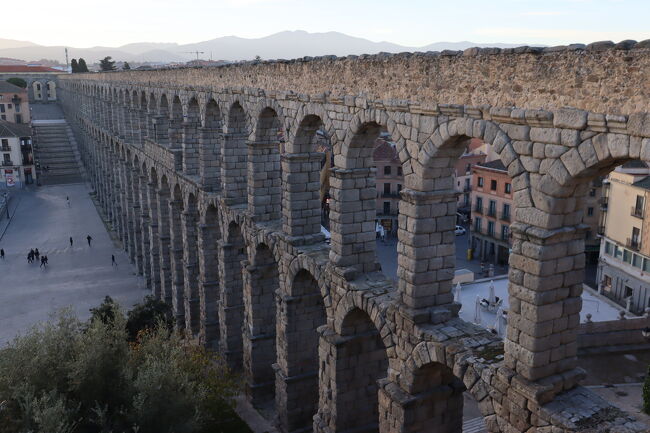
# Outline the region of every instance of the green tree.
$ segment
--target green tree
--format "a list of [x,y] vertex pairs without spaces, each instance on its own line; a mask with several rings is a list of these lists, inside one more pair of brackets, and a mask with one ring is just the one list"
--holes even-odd
[[78,68],[78,72],[82,73],[89,72],[86,62],[83,58],[79,58],[78,64],[79,70]]
[[79,66],[77,60],[73,58],[71,61],[70,65],[71,67],[71,72],[74,73],[78,73],[79,71]]
[[111,56],[108,56],[101,60],[100,61],[100,67],[101,71],[112,71],[116,70],[115,61],[113,61]]
[[131,70],[131,68],[128,62],[125,61],[122,68],[124,70]]
[[132,432],[147,433],[171,432],[180,433],[205,433],[219,431],[250,433],[250,429],[236,416],[232,408],[232,399],[240,390],[240,379],[229,370],[223,359],[183,339],[180,333],[172,331],[163,323],[139,332],[135,341],[129,341],[126,315],[111,299],[107,298],[101,306],[92,310],[93,318],[85,323],[80,321],[68,310],[59,314],[58,318],[33,328],[0,350],[0,432],[5,433],[78,433]]
[[24,79],[16,77],[13,77],[6,80],[8,82],[22,88],[26,88],[27,87],[27,83]]

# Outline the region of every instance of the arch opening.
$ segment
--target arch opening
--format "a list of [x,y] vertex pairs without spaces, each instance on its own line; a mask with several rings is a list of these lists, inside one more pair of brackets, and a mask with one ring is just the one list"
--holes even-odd
[[247,124],[246,114],[239,102],[235,102],[230,108],[227,123],[227,130],[224,140],[224,144],[222,152],[222,191],[227,200],[231,204],[245,204],[247,201],[247,171],[248,167],[247,156],[248,156],[247,141],[249,135]]

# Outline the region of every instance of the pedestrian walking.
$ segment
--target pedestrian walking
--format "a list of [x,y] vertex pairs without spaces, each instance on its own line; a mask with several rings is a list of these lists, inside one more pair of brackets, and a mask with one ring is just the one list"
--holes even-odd
[[112,253],[111,258],[112,266],[118,267],[116,266],[118,266],[115,259],[115,257]]
[[70,201],[69,196],[66,196],[67,206],[70,207],[71,207],[71,205]]
[[73,247],[73,239],[71,236],[69,239],[70,247]]
[[46,266],[47,265],[49,264],[49,260],[47,256],[44,256],[45,262]]
[[40,253],[37,247],[36,249],[35,247],[34,252],[35,258],[38,260],[40,256]]
[[88,245],[91,246],[92,237],[89,234],[86,239],[87,239]]
[[41,268],[45,266],[46,266],[46,256],[42,256],[40,262],[41,262],[39,267],[41,267]]
[[33,261],[31,253],[28,253],[27,258],[28,263],[32,263],[32,259]]
[[4,249],[0,249],[0,259],[4,260],[5,258],[5,254]]

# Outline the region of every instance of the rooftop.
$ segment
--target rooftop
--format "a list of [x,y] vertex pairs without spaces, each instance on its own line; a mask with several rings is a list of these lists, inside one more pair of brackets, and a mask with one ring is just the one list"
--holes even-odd
[[499,158],[496,160],[488,162],[479,163],[474,167],[480,167],[495,170],[507,172],[507,170]]
[[398,161],[398,155],[394,144],[386,140],[380,138],[376,140],[376,145],[373,152],[373,157],[374,161]]
[[0,65],[0,73],[39,73],[48,72],[63,73],[59,70],[48,67],[42,66],[16,65]]
[[18,124],[0,120],[0,137],[28,137],[32,135],[31,127],[27,124]]
[[27,91],[27,90],[23,88],[3,80],[0,80],[0,93],[23,93]]
[[648,190],[650,190],[650,176],[646,176],[638,181],[633,183],[633,187],[634,186]]

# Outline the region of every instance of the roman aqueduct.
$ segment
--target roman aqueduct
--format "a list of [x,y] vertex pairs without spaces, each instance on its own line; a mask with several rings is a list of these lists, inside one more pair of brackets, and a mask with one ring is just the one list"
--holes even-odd
[[[244,63],[215,68],[69,75],[59,78],[59,93],[67,118],[75,130],[86,171],[103,209],[152,293],[172,304],[178,324],[204,344],[222,350],[229,364],[243,371],[248,399],[257,406],[274,402],[279,428],[285,432],[461,432],[464,390],[477,400],[490,432],[643,431],[642,427],[578,384],[584,373],[577,366],[576,328],[579,324],[584,260],[583,200],[591,179],[630,159],[650,160],[650,43],[625,42],[549,48],[475,49],[457,52],[315,58]],[[482,138],[499,156],[513,179],[514,203],[509,281],[510,307],[506,342],[460,318],[451,292],[455,263],[454,229],[456,208],[452,169],[468,138]],[[388,131],[398,147],[405,180],[399,209],[398,284],[383,276],[375,259],[375,182],[371,149],[379,132]],[[320,231],[319,173],[324,155],[313,150],[319,129],[330,137],[334,156],[330,179],[332,244],[325,243]]]

